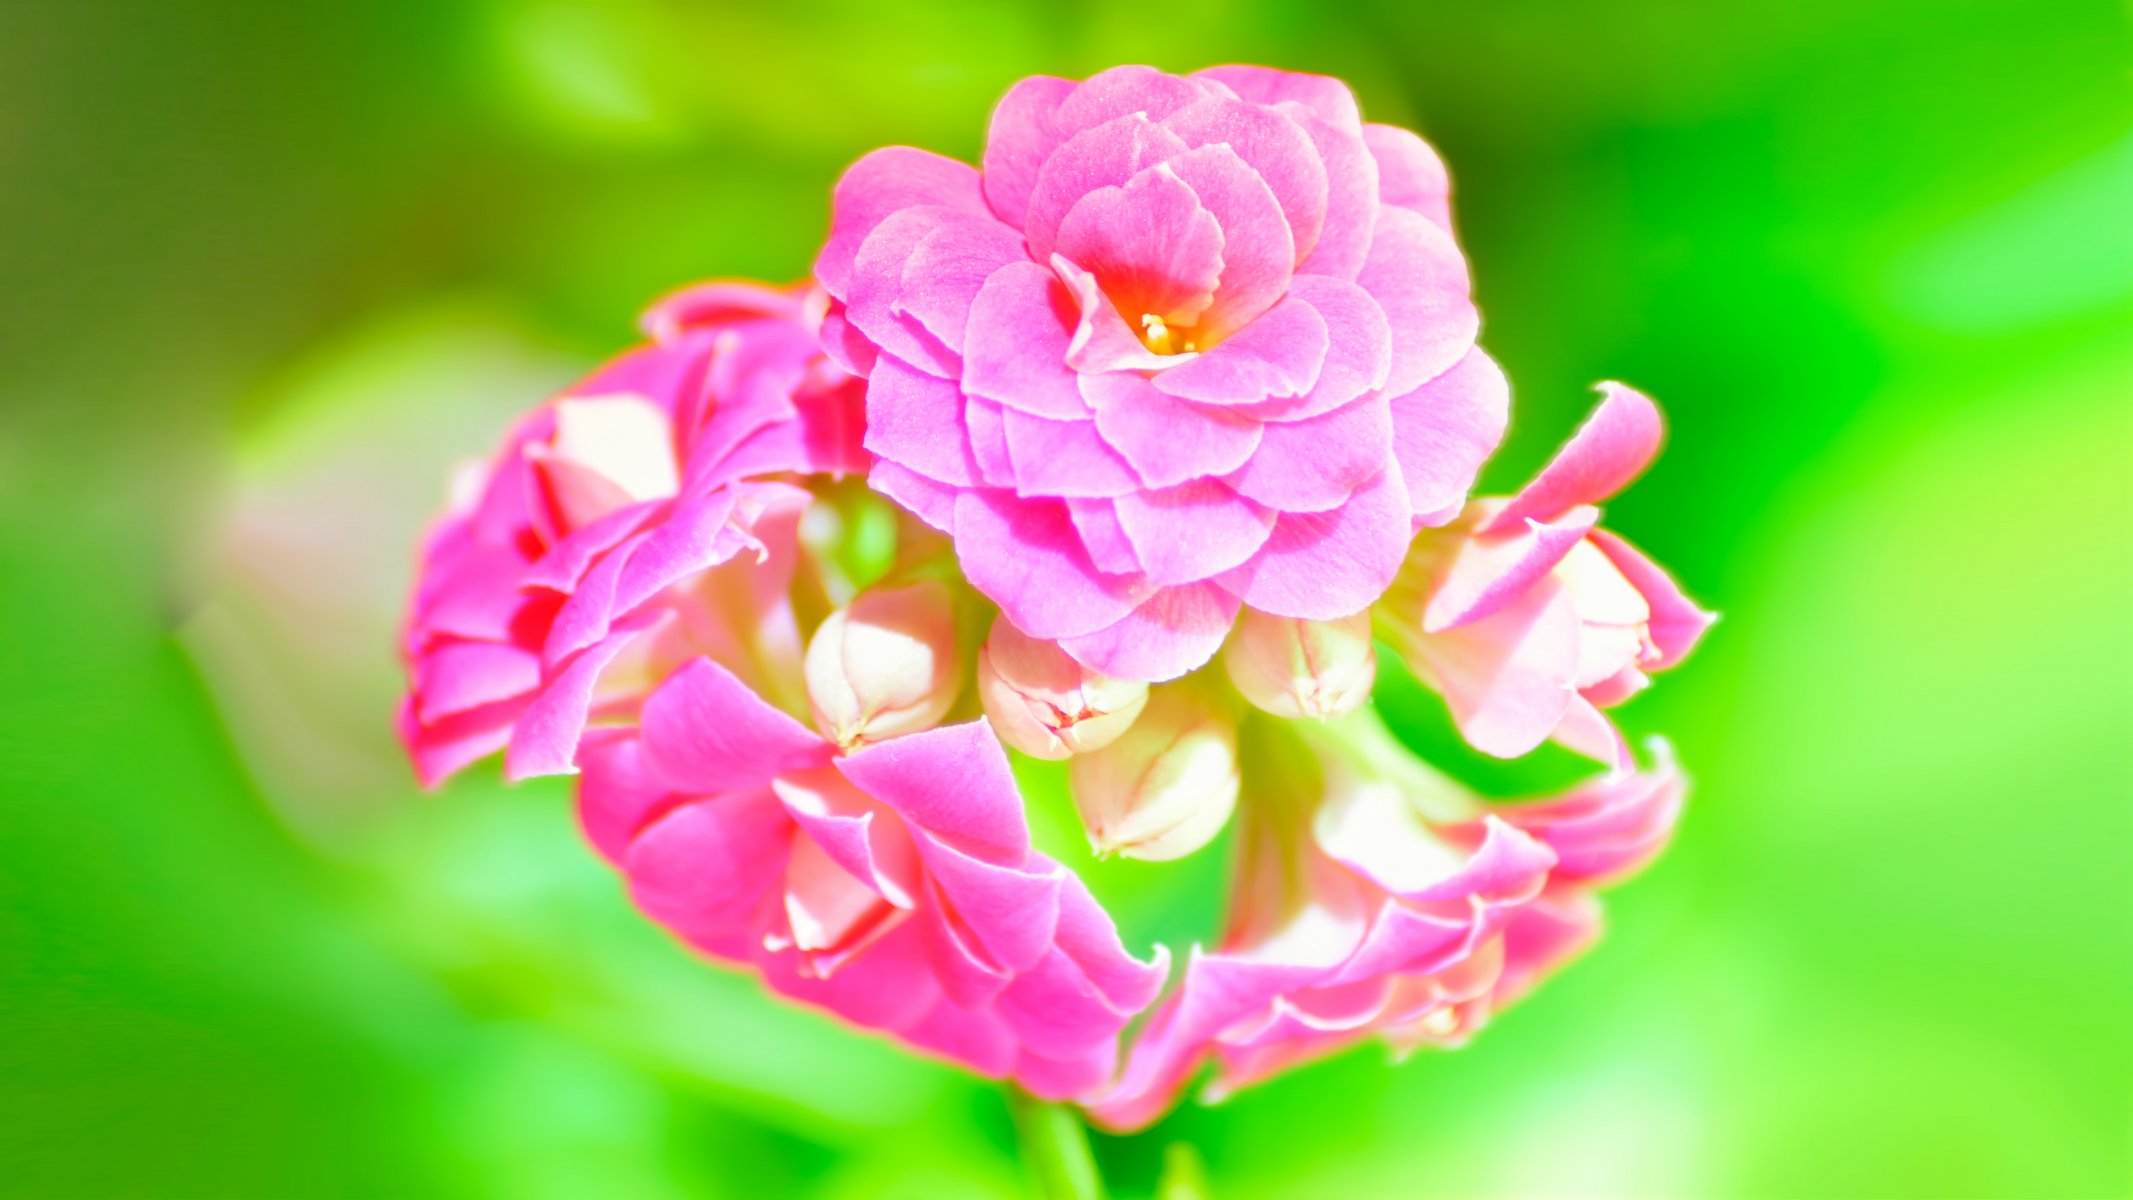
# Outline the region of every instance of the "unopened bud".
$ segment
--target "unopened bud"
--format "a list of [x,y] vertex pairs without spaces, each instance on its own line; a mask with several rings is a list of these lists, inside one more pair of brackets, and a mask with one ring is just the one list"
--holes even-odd
[[1227,822],[1236,805],[1240,783],[1235,725],[1189,688],[1171,687],[1156,693],[1130,731],[1103,749],[1076,757],[1068,769],[1071,791],[1094,850],[1149,861],[1164,861],[1182,857],[1208,844]]
[[804,667],[811,709],[819,730],[844,749],[932,727],[949,711],[959,690],[951,598],[942,582],[927,580],[907,586],[866,591],[822,622],[808,645]]
[[1149,694],[1146,683],[1112,680],[1083,666],[1053,643],[1027,637],[1004,618],[997,619],[977,660],[978,692],[996,734],[1008,745],[1040,759],[1061,760],[1106,746],[1124,734],[1139,716]]
[[1375,679],[1376,663],[1368,611],[1333,621],[1312,621],[1274,616],[1246,608],[1224,650],[1223,661],[1230,679],[1247,700],[1262,710],[1286,718],[1328,719],[1355,711],[1368,700]]

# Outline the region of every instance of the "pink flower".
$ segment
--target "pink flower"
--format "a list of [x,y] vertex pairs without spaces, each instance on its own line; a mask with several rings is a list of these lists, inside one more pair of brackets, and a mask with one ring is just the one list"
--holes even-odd
[[1336,79],[1231,66],[1183,77],[1123,66],[1079,82],[1039,76],[1015,84],[995,111],[980,171],[913,148],[887,148],[859,160],[841,180],[816,275],[839,303],[824,328],[831,351],[867,376],[868,446],[878,457],[870,482],[953,539],[965,576],[1028,636],[1057,641],[1080,662],[1112,678],[1147,681],[1177,677],[1211,657],[1243,605],[1287,618],[1334,620],[1366,609],[1395,577],[1414,528],[1451,519],[1505,424],[1507,397],[1503,375],[1477,347],[1466,265],[1449,231],[1444,169],[1413,133],[1361,121],[1353,96]]
[[1650,673],[1679,663],[1716,617],[1689,602],[1668,575],[1623,539],[1598,528],[1598,504],[1628,485],[1655,457],[1664,433],[1660,415],[1647,396],[1610,382],[1597,409],[1547,467],[1515,497],[1475,500],[1454,524],[1419,536],[1403,579],[1378,607],[1380,628],[1420,675],[1444,696],[1461,731],[1476,748],[1507,758],[1523,754],[1550,738],[1626,771],[1632,764],[1629,748],[1601,711],[1648,687]]
[[820,293],[715,282],[679,292],[646,313],[652,344],[624,354],[519,422],[495,457],[470,479],[427,540],[402,644],[411,684],[398,723],[422,781],[433,785],[471,761],[505,747],[512,778],[571,770],[579,734],[590,717],[628,713],[670,665],[706,652],[740,660],[798,662],[798,632],[788,615],[759,626],[723,621],[719,614],[756,590],[781,595],[796,555],[767,551],[793,542],[806,493],[776,478],[800,473],[864,471],[857,382],[823,358],[817,339]]
[[1146,964],[1127,954],[1110,919],[1071,871],[1033,851],[1005,753],[983,721],[890,738],[841,757],[833,744],[761,699],[726,668],[702,659],[680,670],[644,704],[640,729],[596,731],[586,739],[580,803],[589,837],[626,877],[637,904],[655,920],[707,954],[759,968],[771,988],[989,1076],[1008,1077],[1048,1099],[1085,1095],[1112,1077],[1120,1028],[1154,999],[1168,969],[1163,952]]
[[1366,714],[1325,728],[1348,745],[1322,745],[1314,766],[1281,782],[1259,775],[1259,788],[1303,787],[1306,794],[1258,792],[1247,809],[1230,927],[1216,953],[1193,952],[1179,984],[1144,1025],[1119,1082],[1090,1106],[1099,1123],[1126,1130],[1160,1116],[1208,1059],[1217,1065],[1208,1098],[1221,1097],[1281,1071],[1374,1037],[1402,1053],[1424,1045],[1457,1046],[1512,1000],[1597,937],[1599,912],[1591,889],[1632,871],[1656,853],[1671,833],[1684,790],[1669,760],[1649,774],[1606,777],[1549,802],[1486,806],[1412,759]]

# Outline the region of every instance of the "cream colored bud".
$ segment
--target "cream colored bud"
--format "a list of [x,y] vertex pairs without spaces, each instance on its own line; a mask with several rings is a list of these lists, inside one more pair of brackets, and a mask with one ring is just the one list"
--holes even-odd
[[1223,659],[1227,673],[1239,692],[1256,707],[1283,718],[1328,719],[1355,711],[1368,700],[1376,676],[1376,658],[1371,639],[1371,621],[1367,611],[1334,621],[1311,621],[1273,616],[1247,608],[1225,647]]
[[1103,749],[1076,757],[1069,768],[1070,787],[1092,845],[1099,854],[1113,853],[1150,862],[1177,859],[1203,847],[1217,835],[1235,808],[1240,785],[1235,724],[1188,687],[1171,687],[1156,691],[1132,729]]
[[951,596],[943,583],[928,580],[902,587],[873,589],[857,596],[850,605],[831,614],[816,631],[806,650],[804,670],[814,720],[824,735],[845,749],[928,728],[938,723],[952,705],[959,689]]
[[1026,637],[1003,617],[996,621],[978,657],[977,673],[979,694],[996,734],[1008,745],[1041,759],[1061,760],[1106,746],[1126,732],[1139,716],[1148,696],[1147,684],[1109,679],[1081,665],[1054,643]]

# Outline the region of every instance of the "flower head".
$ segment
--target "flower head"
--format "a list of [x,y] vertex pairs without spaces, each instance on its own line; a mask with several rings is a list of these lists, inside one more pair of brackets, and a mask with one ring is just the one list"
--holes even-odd
[[1336,80],[1246,66],[1182,76],[1123,66],[1079,82],[1040,76],[1017,83],[996,109],[980,170],[908,147],[870,153],[844,175],[816,275],[838,303],[824,331],[834,354],[868,377],[868,448],[878,456],[872,484],[953,538],[964,575],[1018,627],[1111,678],[1162,681],[1200,666],[1216,651],[1242,606],[1281,616],[1327,621],[1364,610],[1395,576],[1414,528],[1456,515],[1477,467],[1502,434],[1507,398],[1501,374],[1477,348],[1465,263],[1450,233],[1442,164],[1414,134],[1362,122],[1352,95]]

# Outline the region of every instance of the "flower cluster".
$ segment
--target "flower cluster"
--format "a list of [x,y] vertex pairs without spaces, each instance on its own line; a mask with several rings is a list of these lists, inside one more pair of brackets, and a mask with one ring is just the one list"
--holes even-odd
[[[1685,785],[1662,744],[1645,766],[1604,714],[1686,655],[1711,620],[1638,550],[1600,527],[1598,506],[1646,468],[1662,438],[1652,401],[1616,383],[1554,462],[1511,498],[1468,498],[1508,419],[1506,379],[1483,351],[1441,162],[1414,133],[1366,122],[1339,81],[1246,66],[1179,76],[1127,66],[1085,80],[1025,79],[1000,102],[979,168],[906,147],[867,154],[839,182],[813,281],[791,289],[718,282],[677,292],[646,314],[648,340],[532,412],[460,486],[427,543],[406,623],[402,736],[426,784],[500,749],[511,777],[574,772],[584,830],[647,915],[706,956],[753,970],[780,993],[1128,1129],[1156,1118],[1204,1070],[1218,1095],[1349,1044],[1455,1045],[1598,933],[1594,889],[1640,867],[1669,837]],[[1234,882],[1225,929],[1173,974],[1165,947],[1138,956],[1070,865],[1035,849],[1010,754],[1056,763],[1094,851],[1158,864],[1200,852],[1233,827]],[[1491,803],[1416,760],[1369,709],[1381,648],[1444,699],[1457,729],[1480,751],[1514,757],[1550,739],[1603,763],[1602,774],[1552,800]]]

